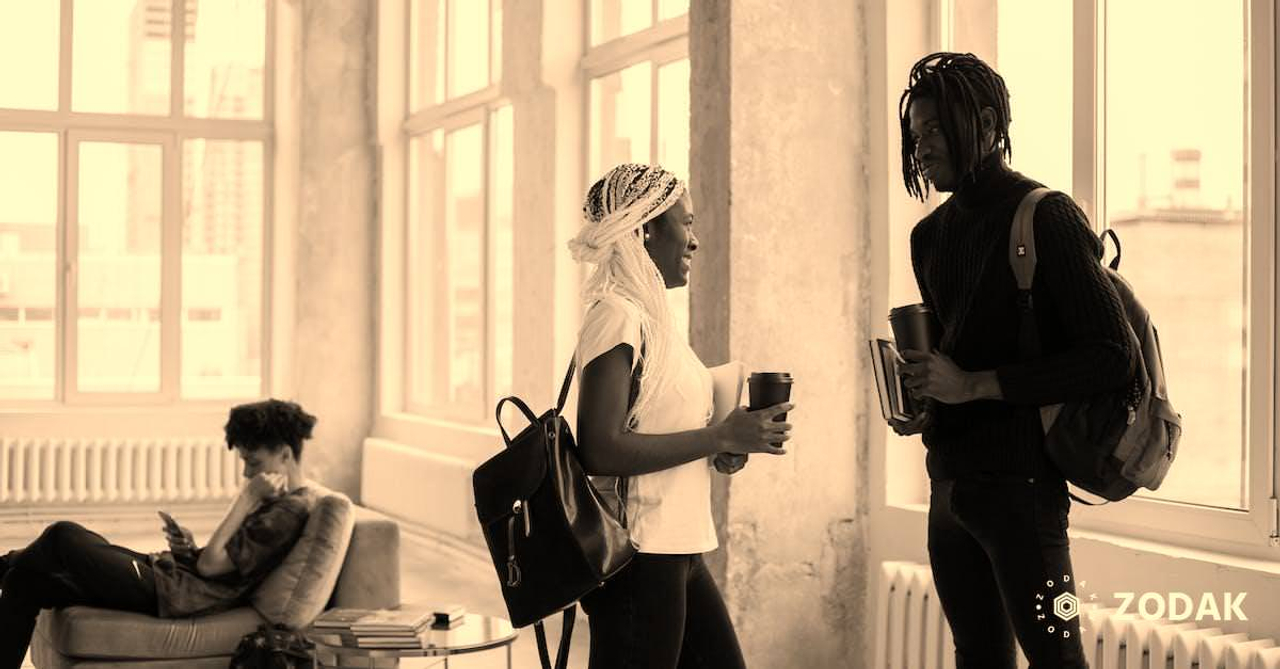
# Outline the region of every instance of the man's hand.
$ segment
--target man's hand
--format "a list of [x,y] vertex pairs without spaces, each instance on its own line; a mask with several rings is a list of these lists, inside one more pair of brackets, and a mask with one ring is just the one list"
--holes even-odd
[[193,536],[190,530],[179,525],[165,526],[165,533],[170,551],[176,558],[185,559],[189,559],[194,558],[196,548]]
[[748,454],[736,454],[724,452],[716,455],[713,460],[716,470],[722,474],[731,475],[743,469],[747,463],[749,456]]
[[270,500],[285,494],[287,487],[287,477],[282,474],[264,472],[258,474],[248,481],[242,493],[258,503]]
[[898,436],[909,436],[922,433],[928,426],[932,424],[933,416],[927,401],[924,406],[909,421],[899,421],[891,418],[888,422],[890,426]]
[[947,404],[958,404],[978,399],[974,394],[975,386],[975,379],[972,374],[960,368],[946,355],[938,352],[926,353],[911,350],[901,351],[901,355],[909,362],[901,367],[904,377],[903,384],[909,391],[914,399],[931,398]]

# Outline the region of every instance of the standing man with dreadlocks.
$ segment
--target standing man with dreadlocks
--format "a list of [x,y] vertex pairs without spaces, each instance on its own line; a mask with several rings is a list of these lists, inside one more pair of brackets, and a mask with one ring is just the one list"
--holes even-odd
[[1013,213],[1025,195],[1040,184],[1010,169],[1004,159],[1011,157],[1009,96],[1002,77],[972,54],[934,53],[915,63],[900,104],[904,182],[909,193],[923,201],[930,187],[952,195],[916,225],[911,234],[912,263],[921,295],[943,325],[940,344],[934,352],[906,352],[905,385],[929,407],[912,421],[892,424],[899,434],[923,433],[931,486],[928,546],[936,587],[955,641],[959,669],[1015,669],[1015,635],[1033,669],[1088,668],[1079,639],[1079,619],[1062,620],[1053,613],[1053,597],[1075,590],[1067,530],[1070,501],[1064,479],[1046,457],[1038,406],[1083,398],[1123,386],[1132,373],[1135,358],[1119,298],[1100,266],[1102,248],[1081,211],[1067,194],[1053,193],[1040,202],[1034,217],[1038,264],[1032,293],[1043,355],[1022,360],[1018,350],[1019,312],[1016,284],[1007,256]]

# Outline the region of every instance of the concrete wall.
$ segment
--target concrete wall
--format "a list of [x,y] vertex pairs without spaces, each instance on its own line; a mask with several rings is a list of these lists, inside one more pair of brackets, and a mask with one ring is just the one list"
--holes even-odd
[[370,432],[373,414],[375,355],[375,245],[376,239],[373,105],[376,4],[361,0],[306,0],[282,3],[278,11],[294,13],[298,20],[299,60],[297,77],[299,174],[296,195],[297,217],[292,386],[296,400],[319,419],[314,440],[308,444],[305,461],[310,475],[358,499],[361,442]]
[[862,351],[867,330],[870,254],[868,209],[865,2],[810,4],[748,0],[693,3],[691,14],[692,106],[692,176],[703,244],[702,265],[692,292],[694,344],[710,365],[723,357],[742,359],[752,370],[786,370],[795,375],[795,431],[788,456],[754,458],[720,496],[724,567],[723,589],[751,667],[858,666],[864,651],[861,630],[869,612],[863,589],[867,569],[866,516],[864,499],[867,402],[858,380],[865,378]]

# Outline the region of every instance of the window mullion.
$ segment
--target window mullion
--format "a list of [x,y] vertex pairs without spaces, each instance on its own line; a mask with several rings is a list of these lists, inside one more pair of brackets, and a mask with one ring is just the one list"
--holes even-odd
[[73,22],[72,18],[73,6],[73,0],[61,0],[60,23],[58,109],[60,113],[69,112],[71,107],[73,43]]
[[1276,394],[1280,365],[1275,356],[1278,323],[1276,306],[1277,280],[1276,264],[1278,256],[1276,221],[1278,183],[1275,163],[1276,141],[1276,14],[1273,3],[1246,3],[1246,42],[1249,46],[1246,88],[1245,163],[1246,167],[1244,212],[1247,238],[1246,290],[1249,336],[1247,385],[1245,471],[1249,473],[1247,501],[1251,509],[1265,509],[1270,546],[1280,546],[1280,509],[1276,504],[1280,479],[1280,436],[1277,432],[1277,416],[1280,412],[1280,401]]
[[[482,195],[481,199],[482,219],[482,245],[484,256],[481,296],[484,319],[484,339],[482,398],[494,399],[496,384],[496,301],[493,296],[496,253],[494,246],[493,222],[494,208],[492,204],[493,137],[494,127],[491,111],[486,114],[483,124],[482,141]],[[483,399],[476,420],[484,420],[486,412]]]
[[268,1],[265,8],[266,12],[264,54],[263,99],[263,119],[273,130],[274,136],[276,69],[278,59],[276,58],[277,30],[277,2]]
[[934,33],[933,38],[940,51],[950,51],[954,49],[954,26],[955,0],[937,0],[934,6]]
[[442,51],[438,52],[438,58],[444,62],[443,73],[444,84],[443,89],[444,93],[443,102],[453,99],[452,91],[453,83],[451,79],[451,65],[450,58],[452,51],[451,37],[453,33],[451,21],[453,20],[453,0],[445,0],[442,4],[444,16],[440,19],[445,27]]
[[1073,116],[1072,195],[1096,230],[1106,224],[1100,219],[1104,213],[1100,164],[1104,156],[1105,138],[1103,134],[1104,105],[1103,92],[1103,68],[1105,60],[1102,18],[1105,13],[1105,0],[1075,0],[1073,22]]
[[182,178],[181,141],[176,134],[166,136],[163,146],[161,261],[161,341],[160,394],[167,402],[178,399],[181,375],[182,253]]
[[61,354],[62,366],[60,376],[62,401],[66,401],[79,395],[78,374],[78,283],[80,272],[78,217],[79,185],[79,146],[81,139],[78,133],[71,131],[64,134],[64,153],[63,226],[63,264],[61,268],[59,285],[63,295],[61,314]]
[[170,117],[179,118],[184,115],[184,93],[185,45],[185,0],[171,0],[170,33],[171,58],[170,69]]
[[[650,61],[649,71],[650,75],[650,108],[649,112],[650,130],[649,164],[657,164],[659,160],[659,149],[660,145],[659,130],[660,105],[659,96],[658,67],[657,63]],[[656,0],[654,6],[656,16]]]

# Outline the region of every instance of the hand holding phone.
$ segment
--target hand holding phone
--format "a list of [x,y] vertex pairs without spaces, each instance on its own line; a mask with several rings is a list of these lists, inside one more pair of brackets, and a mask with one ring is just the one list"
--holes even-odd
[[170,550],[176,557],[187,557],[193,555],[195,548],[192,532],[181,526],[168,512],[161,510],[157,512],[165,524],[165,532]]

